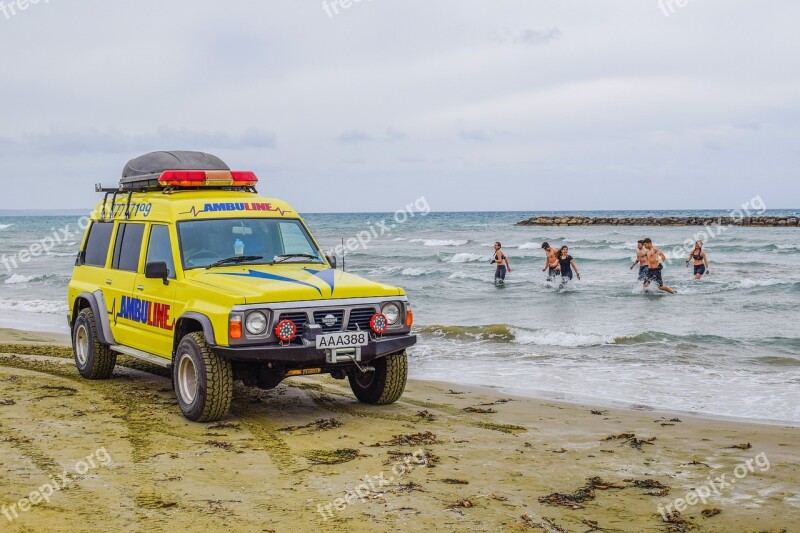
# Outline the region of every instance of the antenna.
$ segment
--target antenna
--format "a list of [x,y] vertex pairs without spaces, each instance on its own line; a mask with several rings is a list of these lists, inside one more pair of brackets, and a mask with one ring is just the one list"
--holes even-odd
[[345,259],[346,251],[344,243],[344,238],[342,238],[342,271],[345,271]]

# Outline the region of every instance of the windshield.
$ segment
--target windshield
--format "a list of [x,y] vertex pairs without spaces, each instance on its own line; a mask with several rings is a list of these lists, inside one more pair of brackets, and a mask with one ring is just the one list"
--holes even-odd
[[[251,219],[225,219],[178,222],[178,229],[182,260],[184,269],[204,268],[227,259],[241,258],[243,264],[260,264],[277,262],[286,263],[298,262],[309,263],[322,263],[321,255],[305,228],[298,220],[253,218]],[[236,264],[233,260],[227,264]]]

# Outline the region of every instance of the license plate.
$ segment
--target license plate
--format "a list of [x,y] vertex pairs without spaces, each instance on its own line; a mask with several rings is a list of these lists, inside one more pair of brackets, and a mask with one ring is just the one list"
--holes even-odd
[[316,349],[342,349],[360,347],[368,345],[369,339],[368,333],[364,331],[359,331],[355,332],[346,332],[318,335],[316,339]]

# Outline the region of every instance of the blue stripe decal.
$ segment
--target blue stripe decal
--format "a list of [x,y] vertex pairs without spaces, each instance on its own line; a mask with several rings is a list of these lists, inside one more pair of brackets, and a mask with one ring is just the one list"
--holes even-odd
[[331,294],[332,296],[334,291],[335,285],[335,269],[328,269],[321,271],[308,268],[304,268],[305,271],[314,275],[319,278],[327,284],[331,289]]
[[322,293],[320,289],[314,285],[301,281],[285,277],[272,274],[264,273],[252,270],[249,270],[248,274],[226,273],[221,273],[217,275],[224,275],[242,277],[250,277],[259,278],[302,285],[315,289],[322,297]]

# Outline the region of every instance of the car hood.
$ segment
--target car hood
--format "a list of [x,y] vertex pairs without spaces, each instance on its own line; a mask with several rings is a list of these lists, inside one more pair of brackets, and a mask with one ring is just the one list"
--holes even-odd
[[246,304],[295,301],[303,301],[354,298],[402,296],[405,292],[399,288],[371,281],[343,271],[315,265],[245,265],[241,266],[191,270],[186,273],[187,279],[243,296]]

